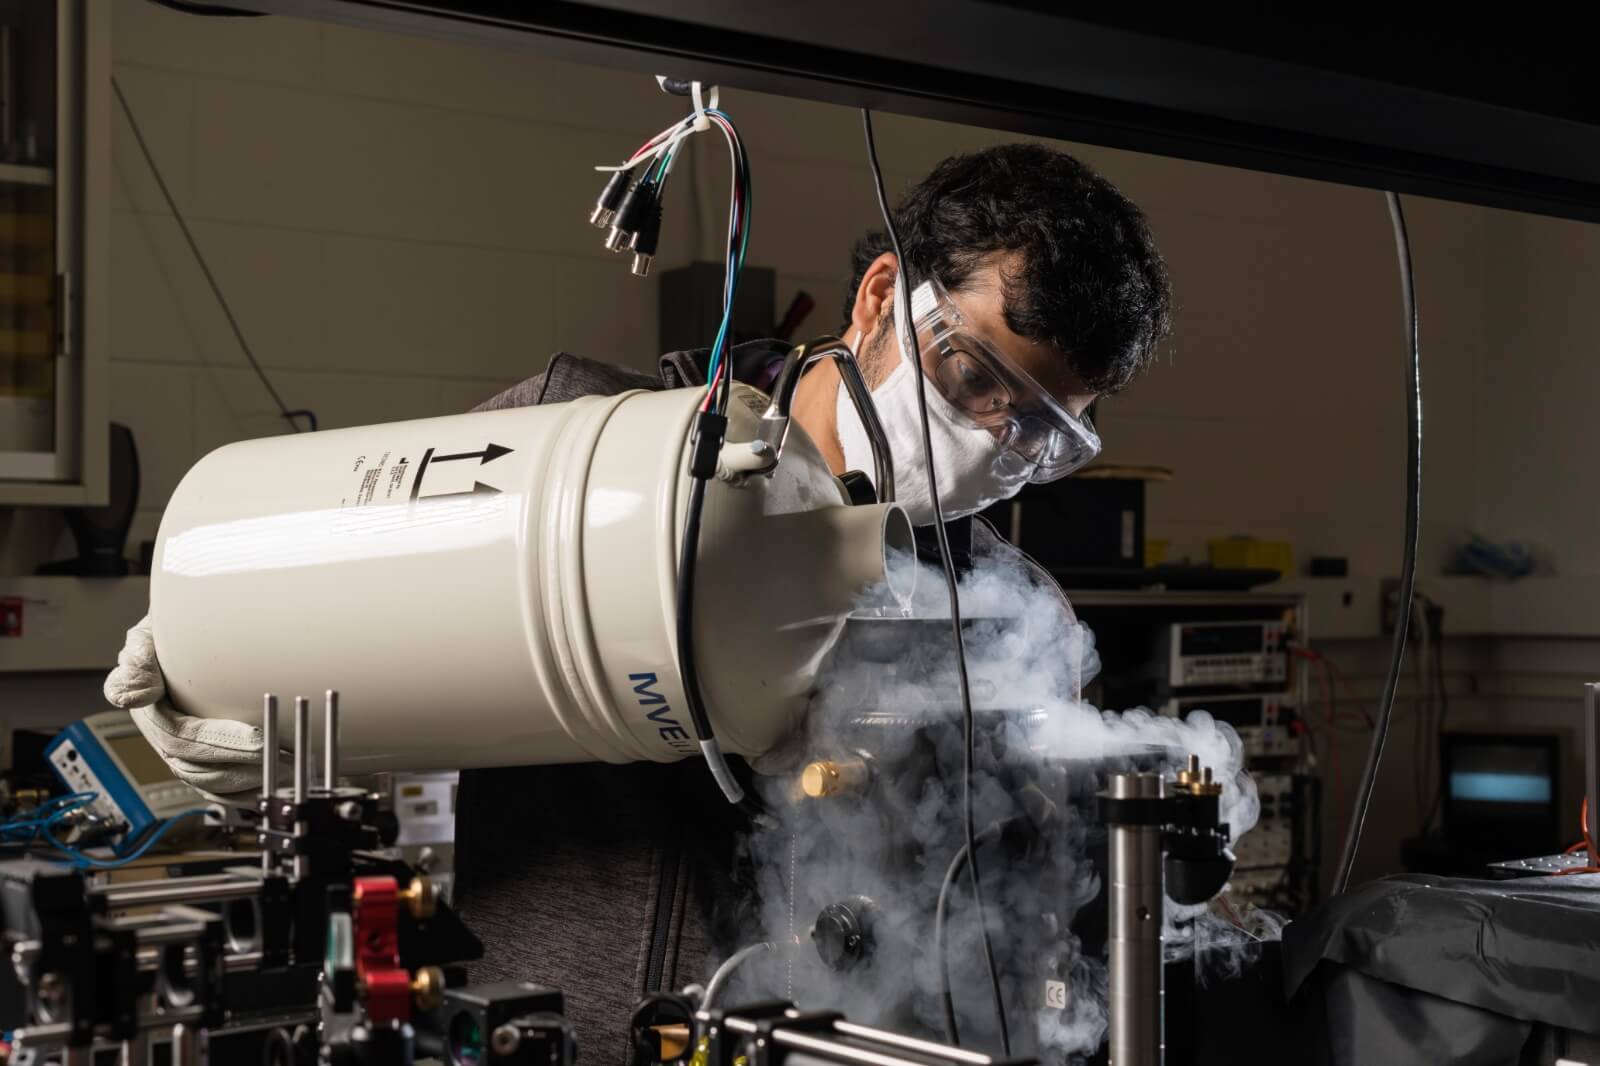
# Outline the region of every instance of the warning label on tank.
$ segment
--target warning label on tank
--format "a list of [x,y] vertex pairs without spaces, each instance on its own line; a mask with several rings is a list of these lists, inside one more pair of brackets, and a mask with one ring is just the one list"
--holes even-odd
[[408,456],[400,456],[391,463],[392,452],[386,452],[374,459],[366,455],[356,456],[351,469],[353,480],[352,493],[341,500],[341,507],[362,507],[377,503],[398,503],[407,501],[407,473],[412,464]]
[[418,459],[388,451],[376,456],[364,454],[354,457],[349,468],[349,489],[340,502],[342,508],[361,508],[374,505],[415,503],[424,500],[499,495],[501,487],[484,480],[481,467],[515,451],[508,447],[490,442],[478,449],[440,454],[437,448],[425,448]]

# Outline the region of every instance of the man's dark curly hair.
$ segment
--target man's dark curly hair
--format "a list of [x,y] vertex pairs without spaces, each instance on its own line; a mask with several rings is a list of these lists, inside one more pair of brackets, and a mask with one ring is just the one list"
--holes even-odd
[[[1071,368],[1094,392],[1112,393],[1126,386],[1152,359],[1155,348],[1170,330],[1170,287],[1166,269],[1142,212],[1103,177],[1069,154],[1037,144],[1011,144],[946,159],[908,193],[894,212],[912,286],[931,273],[953,292],[959,291],[977,268],[998,252],[1011,260],[1002,272],[1006,322],[1018,335],[1048,344],[1066,355]],[[892,248],[886,234],[873,232],[858,242],[852,252],[853,276],[846,299],[844,321],[849,322],[856,293],[870,263]]]

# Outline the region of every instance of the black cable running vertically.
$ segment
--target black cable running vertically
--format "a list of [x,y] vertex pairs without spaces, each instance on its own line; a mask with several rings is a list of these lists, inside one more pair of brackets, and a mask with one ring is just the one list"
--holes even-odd
[[298,433],[302,430],[296,418],[305,418],[312,430],[318,429],[315,413],[305,409],[289,409],[266,374],[247,341],[235,315],[166,183],[118,81],[113,75],[112,88],[137,144],[157,186],[229,324],[240,348],[286,422]]
[[1419,330],[1410,246],[1402,205],[1397,193],[1386,193],[1398,258],[1409,354],[1406,372],[1406,393],[1408,430],[1405,537],[1400,590],[1390,665],[1351,820],[1332,887],[1332,894],[1340,894],[1348,887],[1391,720],[1409,630],[1415,582],[1416,559],[1419,531],[1422,425]]
[[[923,450],[927,470],[928,490],[934,512],[934,526],[949,602],[964,724],[963,797],[963,825],[969,875],[1004,1056],[1011,1057],[1008,1022],[987,922],[987,912],[982,891],[974,826],[972,780],[974,756],[974,722],[961,622],[957,581],[941,507],[932,450],[926,395],[926,378],[916,364],[915,337],[901,338],[902,345],[909,345],[915,374]],[[877,154],[870,109],[861,109],[866,144],[878,202],[898,265],[894,299],[903,312],[904,323],[911,324],[907,267],[887,196]],[[959,1044],[953,1033],[952,1042]]]

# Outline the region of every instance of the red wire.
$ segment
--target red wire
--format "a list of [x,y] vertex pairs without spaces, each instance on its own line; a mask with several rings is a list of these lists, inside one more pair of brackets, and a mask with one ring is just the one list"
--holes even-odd
[[1600,866],[1593,865],[1597,859],[1594,843],[1591,837],[1588,821],[1588,799],[1585,795],[1580,810],[1580,826],[1583,839],[1564,850],[1563,854],[1571,854],[1586,850],[1589,856],[1589,862],[1584,866],[1555,872],[1549,876],[1563,876],[1586,873],[1600,873]]
[[[1329,677],[1326,673],[1319,673],[1317,677],[1324,705],[1327,724],[1327,744],[1332,795],[1337,817],[1338,832],[1336,839],[1343,840],[1345,835],[1345,806],[1342,795],[1342,777],[1335,709]],[[1301,649],[1293,650],[1306,659],[1321,660],[1321,656],[1317,653]]]
[[1230,904],[1225,895],[1217,895],[1216,899],[1231,923],[1241,930],[1246,930],[1244,923],[1232,905]]
[[1370,728],[1374,723],[1370,713],[1360,699],[1355,695],[1353,687],[1348,677],[1336,662],[1324,655],[1319,656],[1329,669],[1337,678],[1346,695],[1355,704],[1366,724]]
[[700,408],[702,412],[708,410],[711,402],[716,393],[716,388],[726,369],[728,358],[726,354],[719,365],[716,374],[708,384],[706,395]]
[[1319,663],[1331,678],[1336,678],[1346,697],[1355,706],[1355,710],[1341,711],[1342,715],[1352,721],[1358,720],[1369,729],[1374,726],[1373,719],[1363,702],[1355,693],[1349,678],[1333,660],[1324,654],[1305,648],[1290,648],[1290,654]]

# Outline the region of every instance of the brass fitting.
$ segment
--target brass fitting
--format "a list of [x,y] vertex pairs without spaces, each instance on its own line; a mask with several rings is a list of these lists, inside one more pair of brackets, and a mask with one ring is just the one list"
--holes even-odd
[[653,1026],[658,1038],[660,1052],[659,1058],[662,1063],[674,1062],[683,1057],[688,1050],[692,1034],[689,1024],[683,1023],[672,1023]]
[[1213,780],[1213,770],[1209,767],[1202,767],[1198,755],[1190,754],[1188,758],[1186,767],[1178,772],[1175,786],[1177,790],[1194,795],[1220,795],[1222,786]]
[[436,912],[439,893],[437,884],[428,877],[417,877],[412,879],[408,886],[398,893],[399,898],[407,907],[413,918],[419,921],[430,919]]
[[801,791],[806,796],[814,799],[862,791],[867,783],[867,767],[864,761],[857,759],[821,760],[812,762],[803,768],[799,777]]
[[413,1001],[417,1010],[426,1012],[436,1009],[442,1005],[446,986],[444,974],[440,968],[435,966],[425,966],[417,969],[410,983]]

